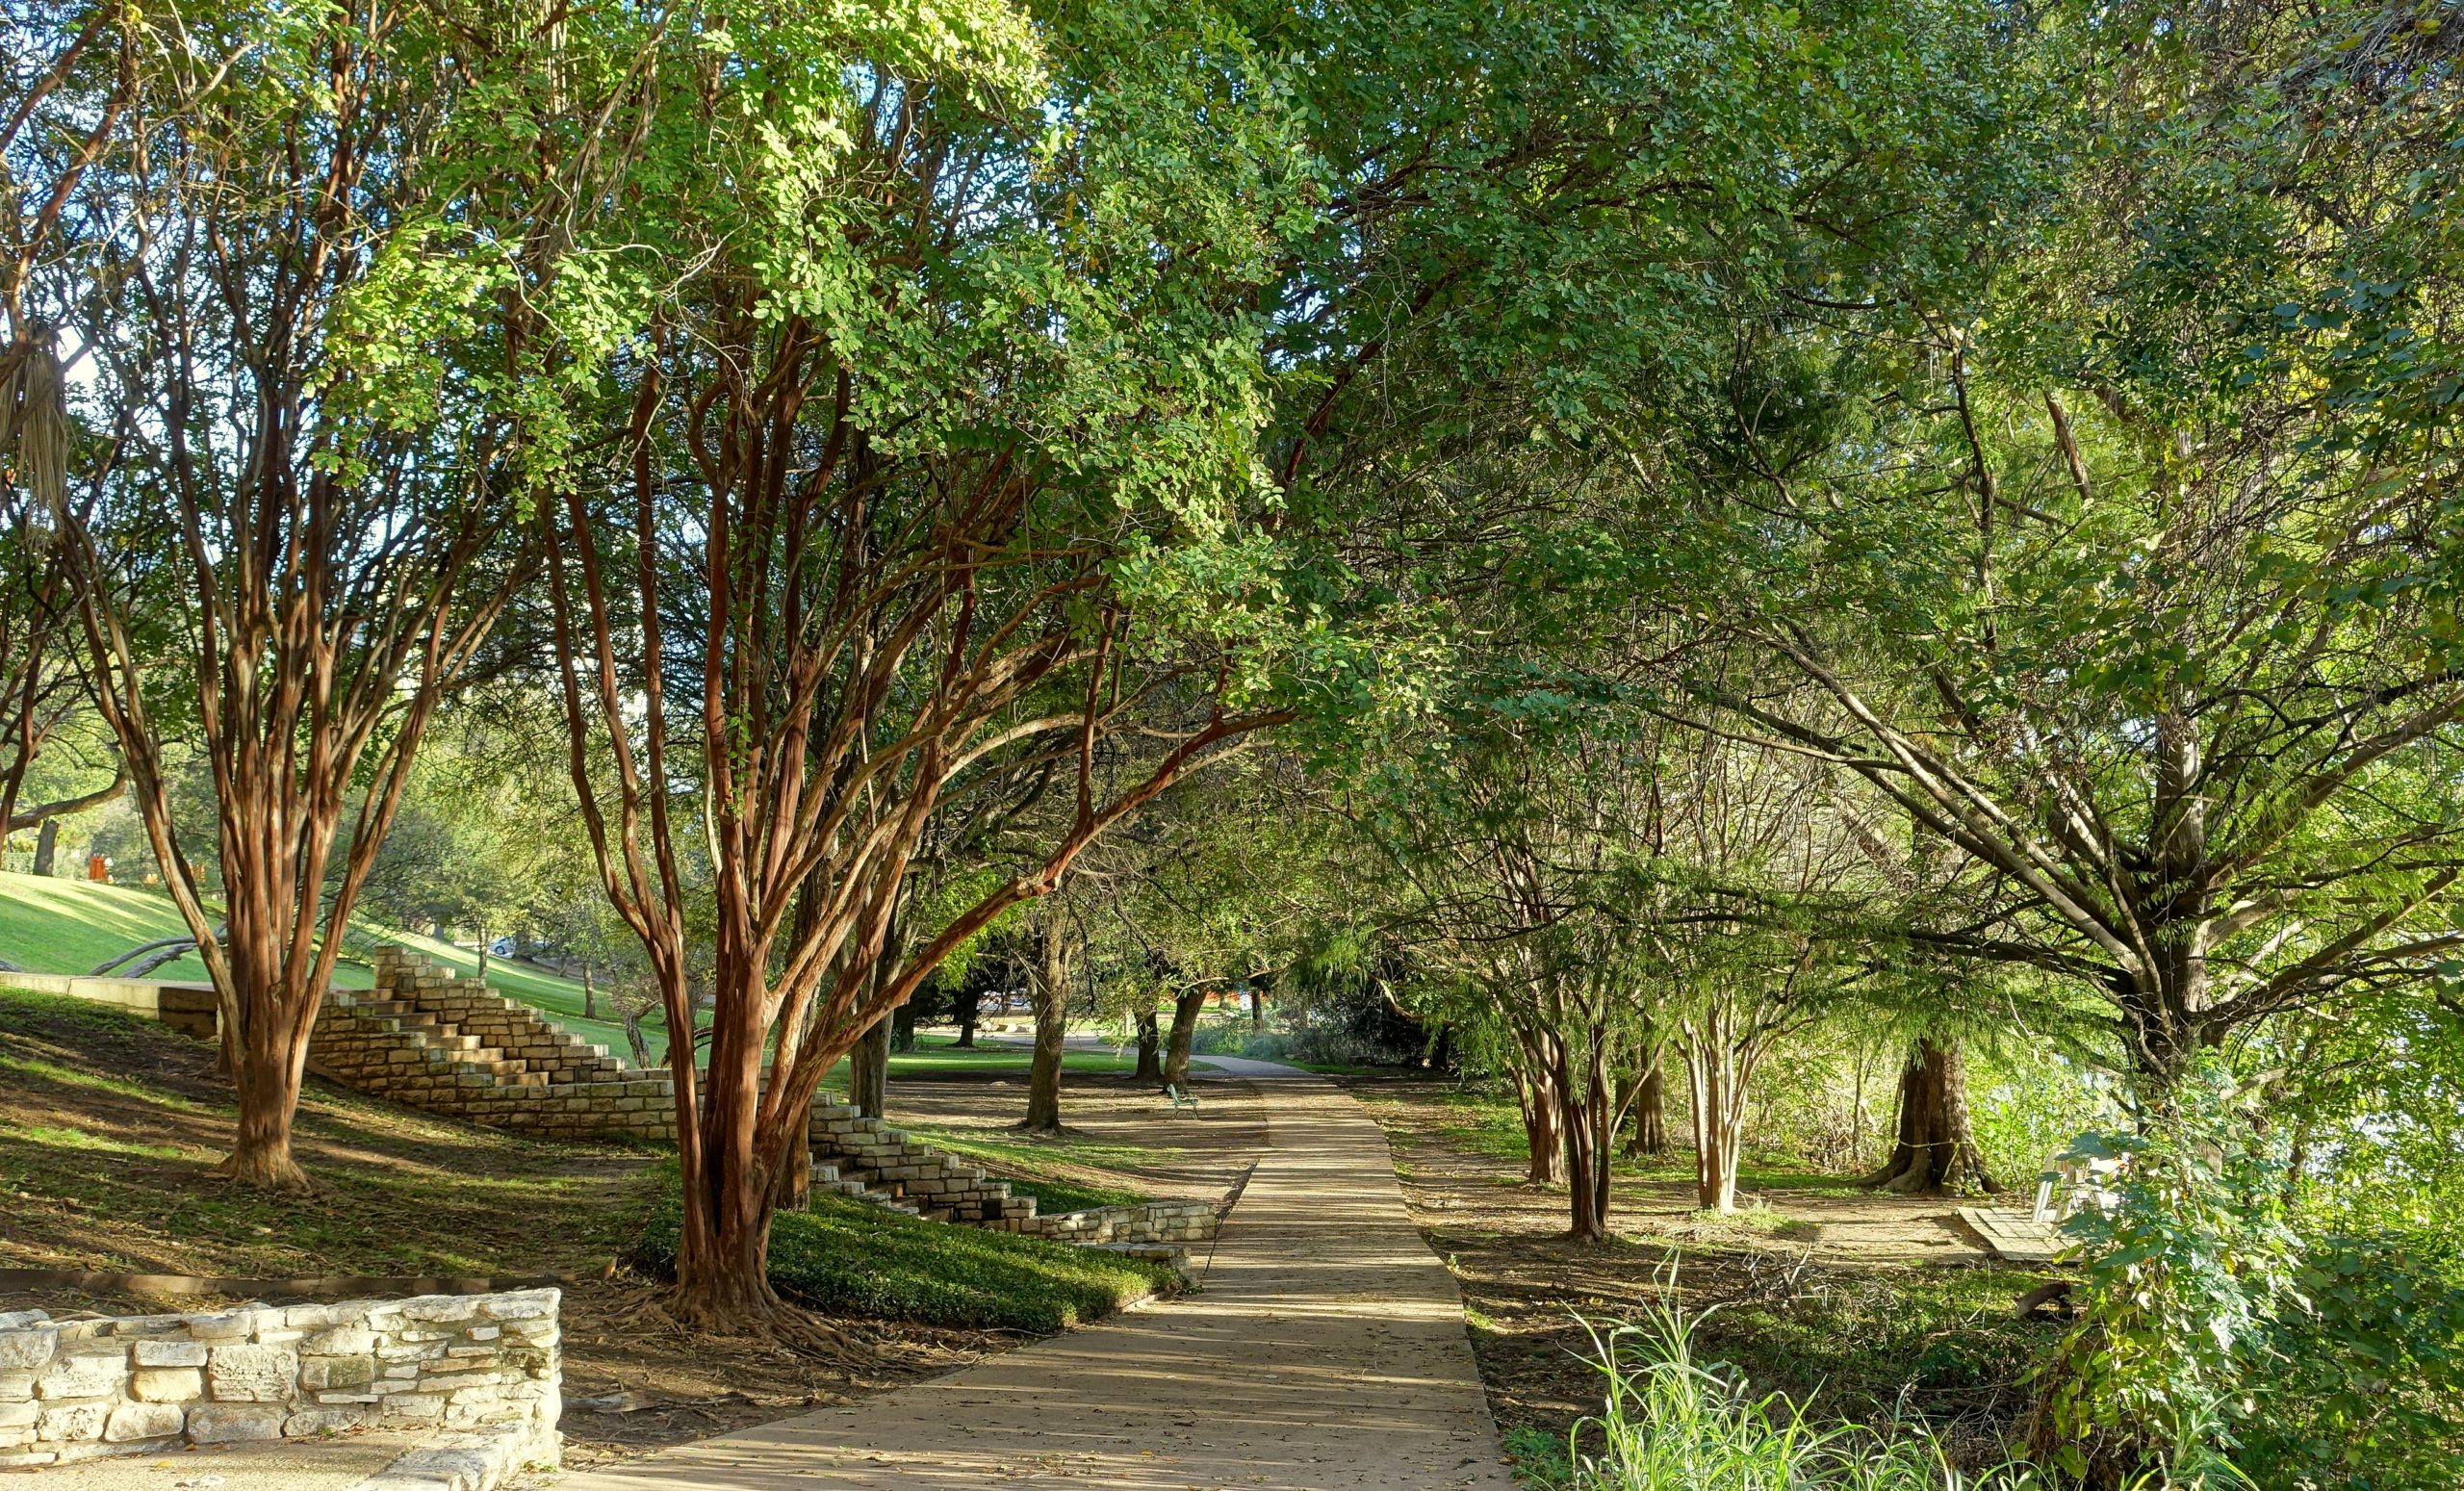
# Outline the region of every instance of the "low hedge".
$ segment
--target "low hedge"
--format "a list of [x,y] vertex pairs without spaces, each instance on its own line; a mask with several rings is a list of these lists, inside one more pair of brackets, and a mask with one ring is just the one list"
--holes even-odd
[[[806,1212],[781,1212],[774,1221],[769,1252],[769,1279],[778,1293],[822,1312],[955,1328],[1013,1330],[1043,1335],[1091,1321],[1178,1283],[1171,1266],[1041,1238],[923,1221],[848,1197],[820,1194]],[[634,1248],[635,1261],[654,1272],[672,1276],[680,1231],[680,1205],[671,1184]]]

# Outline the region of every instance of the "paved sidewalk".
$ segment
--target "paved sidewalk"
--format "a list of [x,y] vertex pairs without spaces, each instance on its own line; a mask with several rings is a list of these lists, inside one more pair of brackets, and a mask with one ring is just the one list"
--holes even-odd
[[1295,1068],[1227,1057],[1200,1061],[1262,1080],[1270,1144],[1218,1244],[1201,1291],[980,1362],[945,1378],[554,1482],[559,1491],[642,1491],[653,1486],[732,1491],[920,1491],[1009,1485],[1098,1487],[1116,1491],[1512,1491],[1464,1328],[1457,1288],[1408,1221],[1383,1134],[1348,1094]]

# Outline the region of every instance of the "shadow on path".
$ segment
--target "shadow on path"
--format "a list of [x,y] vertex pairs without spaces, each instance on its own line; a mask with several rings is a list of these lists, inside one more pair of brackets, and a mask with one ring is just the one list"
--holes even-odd
[[1201,1291],[987,1360],[951,1375],[853,1404],[696,1444],[555,1482],[559,1491],[638,1491],[653,1486],[735,1491],[969,1488],[1016,1482],[1153,1491],[1428,1491],[1451,1486],[1511,1491],[1451,1279],[1408,1220],[1383,1134],[1351,1098],[1318,1077],[1274,1064],[1211,1056],[1199,1060],[1236,1075],[1263,1080],[1269,1144],[1212,1254],[1192,1258],[1206,1271]]

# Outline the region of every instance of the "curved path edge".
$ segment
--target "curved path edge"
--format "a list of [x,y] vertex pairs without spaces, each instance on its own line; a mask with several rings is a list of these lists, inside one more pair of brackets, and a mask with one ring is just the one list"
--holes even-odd
[[556,1480],[557,1491],[640,1491],[652,1485],[711,1491],[922,1491],[1020,1483],[1129,1491],[1512,1491],[1451,1277],[1409,1221],[1385,1137],[1356,1100],[1322,1078],[1277,1064],[1216,1057],[1199,1060],[1260,1085],[1269,1143],[1216,1245],[1201,1289],[876,1397]]

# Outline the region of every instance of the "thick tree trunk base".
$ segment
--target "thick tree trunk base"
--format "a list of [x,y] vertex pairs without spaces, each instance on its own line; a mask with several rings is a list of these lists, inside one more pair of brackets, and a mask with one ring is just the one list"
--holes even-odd
[[286,1147],[280,1149],[245,1148],[236,1151],[216,1167],[212,1173],[234,1183],[269,1191],[301,1195],[316,1195],[317,1187]]
[[1897,1140],[1886,1164],[1861,1181],[1865,1187],[1895,1195],[1996,1195],[2005,1190],[1989,1171],[1974,1136],[1965,1103],[1964,1072],[1955,1044],[1920,1040],[1902,1072]]
[[874,1355],[860,1340],[775,1295],[764,1284],[757,1292],[731,1287],[690,1289],[673,1285],[626,1323],[635,1332],[661,1327],[676,1334],[740,1340],[748,1337],[771,1347],[838,1364],[858,1364],[870,1361]]

